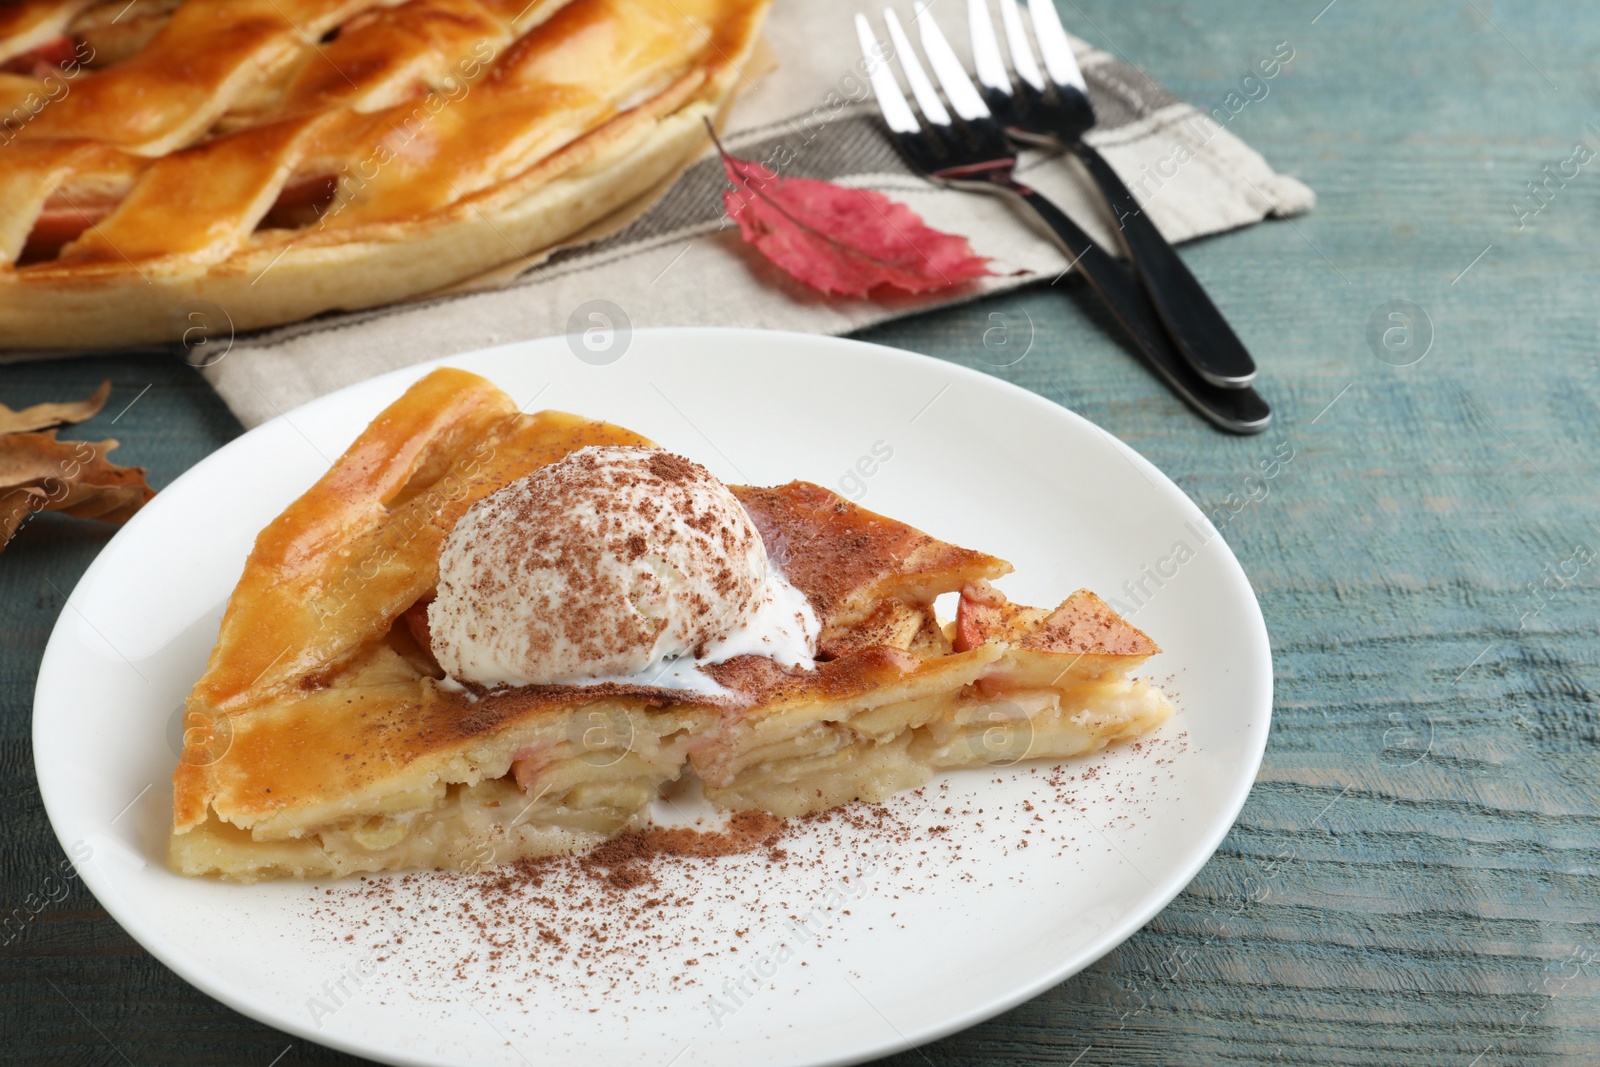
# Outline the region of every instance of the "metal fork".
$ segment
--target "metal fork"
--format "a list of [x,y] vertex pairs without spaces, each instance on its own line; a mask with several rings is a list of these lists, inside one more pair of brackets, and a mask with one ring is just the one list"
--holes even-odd
[[1214,303],[1123,182],[1097,150],[1081,138],[1097,123],[1085,82],[1053,0],[1028,0],[1029,14],[1044,69],[1042,74],[1024,30],[1016,0],[998,0],[1007,48],[1017,77],[1015,85],[1002,59],[986,0],[967,0],[975,70],[989,109],[1011,136],[1025,141],[1051,144],[1071,150],[1082,163],[1108,203],[1134,267],[1181,354],[1208,382],[1232,388],[1251,383],[1257,371],[1252,358]]
[[1237,433],[1259,433],[1270,422],[1271,410],[1251,388],[1220,388],[1206,381],[1181,357],[1166,333],[1145,291],[1129,270],[1046,198],[1014,178],[1015,152],[930,16],[919,18],[923,46],[961,123],[955,123],[925,72],[893,10],[884,11],[892,46],[927,127],[925,131],[900,89],[864,14],[855,15],[858,38],[880,112],[897,145],[915,168],[934,181],[951,186],[1003,195],[1027,207],[1050,231],[1129,335],[1146,363],[1183,400],[1218,427]]

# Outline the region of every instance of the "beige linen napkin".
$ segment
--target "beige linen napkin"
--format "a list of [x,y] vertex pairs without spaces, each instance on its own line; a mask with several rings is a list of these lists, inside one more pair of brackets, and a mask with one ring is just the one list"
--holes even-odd
[[[908,170],[880,131],[851,24],[857,0],[776,0],[766,32],[777,65],[744,91],[730,115],[724,140],[731,152],[783,164],[780,171],[871,188],[903,201],[937,229],[966,235],[997,275],[956,293],[872,300],[824,298],[792,282],[743,243],[722,212],[722,167],[712,155],[691,166],[656,203],[606,237],[558,252],[536,267],[521,264],[476,282],[480,289],[356,313],[324,315],[312,321],[235,337],[204,373],[245,426],[253,426],[323,393],[405,365],[510,341],[582,330],[590,301],[603,300],[618,308],[632,328],[715,324],[840,334],[898,316],[1059,275],[1068,267],[1062,252],[999,198],[935,188]],[[1073,42],[1100,118],[1090,139],[1138,195],[1164,234],[1180,241],[1310,209],[1315,197],[1302,183],[1274,172],[1261,156],[1224,128],[1231,112],[1224,105],[1211,116],[1183,103],[1139,71],[1079,41]],[[1115,247],[1110,221],[1074,162],[1055,154],[1025,153],[1018,174],[1060,205],[1100,241]],[[964,48],[966,23],[958,4],[932,8],[958,49]]]

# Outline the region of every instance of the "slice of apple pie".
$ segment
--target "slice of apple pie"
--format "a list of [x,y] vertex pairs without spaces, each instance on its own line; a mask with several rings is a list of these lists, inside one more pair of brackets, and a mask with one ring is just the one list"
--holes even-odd
[[[377,417],[329,471],[260,534],[224,615],[217,647],[187,703],[186,746],[177,770],[170,861],[178,872],[247,881],[408,868],[468,869],[586,847],[644,818],[651,800],[688,771],[717,806],[795,815],[862,799],[879,800],[951,768],[1077,755],[1153,728],[1172,710],[1160,691],[1128,675],[1158,648],[1093,594],[1080,590],[1053,611],[1015,606],[988,582],[1012,569],[1002,559],[942,542],[803,481],[773,488],[724,487],[700,467],[618,427],[555,412],[524,415],[490,382],[458,370],[435,370]],[[960,594],[955,622],[939,624],[933,602],[944,593]]]

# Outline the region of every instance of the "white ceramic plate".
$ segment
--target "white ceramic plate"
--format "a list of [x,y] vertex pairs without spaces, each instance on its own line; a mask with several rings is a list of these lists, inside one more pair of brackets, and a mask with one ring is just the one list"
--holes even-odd
[[[886,845],[886,859],[792,866],[747,880],[749,856],[715,861],[703,905],[662,919],[670,937],[726,941],[691,971],[680,948],[657,951],[630,975],[610,957],[603,989],[561,981],[456,974],[449,946],[421,927],[382,960],[342,934],[370,912],[316,884],[281,882],[246,887],[175,877],[163,864],[182,698],[203,668],[226,600],[257,532],[325,469],[371,418],[430,366],[398,371],[321,398],[244,435],[188,471],[112,539],[68,599],[42,661],[34,712],[34,759],[49,818],[90,890],[136,940],[195,986],[245,1014],[308,1039],[392,1064],[823,1064],[860,1063],[964,1028],[1016,1005],[1083,969],[1142,926],[1190,881],[1233,823],[1256,772],[1268,734],[1272,673],[1260,608],[1236,559],[1185,494],[1143,458],[1072,412],[995,378],[914,354],[835,338],[751,331],[674,330],[595,339],[597,352],[559,337],[441,360],[489,376],[521,402],[616,421],[702,462],[724,479],[763,485],[808,478],[945,539],[1002,555],[1017,567],[1000,585],[1022,602],[1053,605],[1080,586],[1112,598],[1165,648],[1147,672],[1176,695],[1179,712],[1141,754],[1124,747],[1073,766],[1075,801],[1063,804],[1028,766],[958,774],[894,809],[910,825],[950,824],[921,869],[913,861],[933,840]],[[746,891],[820,908],[814,935],[804,935],[738,896]],[[718,925],[756,927],[743,941],[717,935]],[[799,835],[792,847],[815,856],[828,845]],[[672,985],[672,974],[697,976],[694,986]]]

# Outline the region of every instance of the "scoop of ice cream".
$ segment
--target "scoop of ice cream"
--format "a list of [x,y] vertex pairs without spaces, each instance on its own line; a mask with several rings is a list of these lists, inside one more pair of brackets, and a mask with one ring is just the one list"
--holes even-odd
[[433,652],[451,678],[484,686],[573,683],[640,674],[672,657],[699,657],[749,624],[771,601],[768,556],[749,515],[729,489],[700,465],[659,449],[589,446],[485,497],[462,516],[443,545],[437,594],[427,612]]

